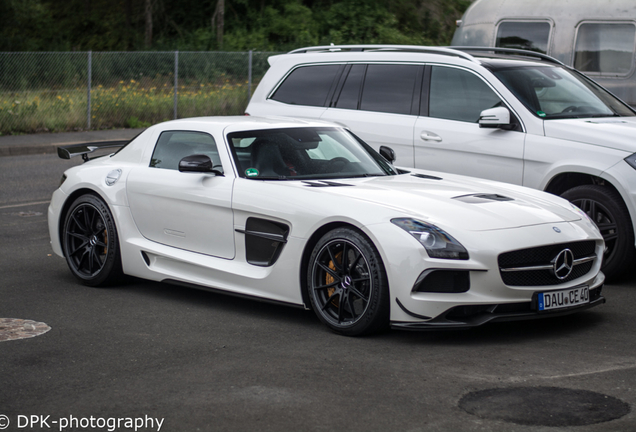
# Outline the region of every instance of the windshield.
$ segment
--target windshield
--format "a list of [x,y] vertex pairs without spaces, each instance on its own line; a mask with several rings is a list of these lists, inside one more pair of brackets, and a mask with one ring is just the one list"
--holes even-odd
[[332,127],[324,128],[288,128],[235,132],[227,135],[240,177],[261,180],[310,180],[378,176],[393,175],[397,174],[394,168],[376,152],[344,129]]
[[491,67],[491,71],[501,80],[530,111],[542,118],[551,119],[595,117],[634,116],[634,112],[619,100],[596,84],[579,73],[560,67],[536,65],[537,66]]

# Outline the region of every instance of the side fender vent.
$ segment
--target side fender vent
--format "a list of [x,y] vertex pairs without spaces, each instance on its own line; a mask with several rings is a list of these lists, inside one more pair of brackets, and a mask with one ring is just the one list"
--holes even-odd
[[256,266],[265,267],[273,265],[277,260],[283,248],[287,241],[287,237],[289,233],[289,226],[285,224],[263,219],[251,217],[247,219],[245,230],[235,230],[238,232],[245,234],[246,259],[248,263]]

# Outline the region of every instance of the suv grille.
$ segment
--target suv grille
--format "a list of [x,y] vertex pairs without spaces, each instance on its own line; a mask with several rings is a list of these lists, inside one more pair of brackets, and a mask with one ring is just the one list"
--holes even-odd
[[[533,286],[556,285],[568,282],[584,275],[590,271],[596,259],[595,249],[596,245],[595,240],[559,244],[507,252],[499,255],[498,262],[502,279],[505,284],[511,286]],[[562,269],[559,274],[562,278],[558,277],[555,273],[555,267],[554,263],[557,258],[563,259],[565,249],[572,252],[573,262],[566,261],[566,268]],[[571,270],[568,275],[568,269],[571,265]],[[561,267],[560,262],[556,267]]]

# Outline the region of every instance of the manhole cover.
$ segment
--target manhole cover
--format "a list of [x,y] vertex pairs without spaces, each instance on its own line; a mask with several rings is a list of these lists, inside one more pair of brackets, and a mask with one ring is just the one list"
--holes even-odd
[[4,341],[28,338],[34,337],[46,333],[51,329],[47,324],[30,320],[7,318],[0,318],[0,342]]
[[605,422],[619,418],[627,414],[631,410],[628,404],[616,398],[591,391],[549,387],[518,387],[516,388],[490,389],[469,393],[460,400],[459,407],[471,414],[487,419],[502,420],[522,425],[543,426],[579,426]]

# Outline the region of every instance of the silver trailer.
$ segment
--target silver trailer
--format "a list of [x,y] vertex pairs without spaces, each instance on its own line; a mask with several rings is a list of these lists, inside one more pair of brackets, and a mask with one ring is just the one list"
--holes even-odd
[[636,41],[636,0],[475,0],[459,22],[451,46],[475,46],[521,48],[547,54],[584,73],[632,106],[636,106],[636,79],[634,58]]

